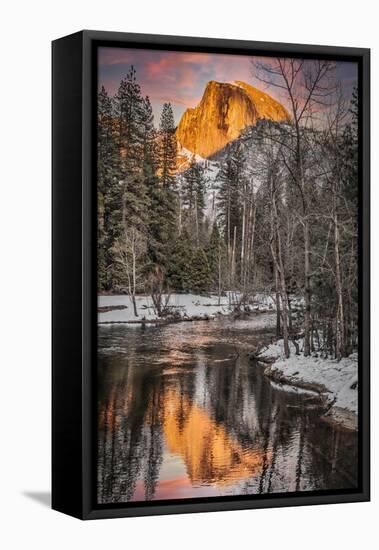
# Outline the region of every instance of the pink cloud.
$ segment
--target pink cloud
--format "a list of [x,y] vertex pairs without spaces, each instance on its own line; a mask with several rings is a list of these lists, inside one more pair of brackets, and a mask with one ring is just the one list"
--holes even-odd
[[155,61],[153,60],[147,63],[146,67],[146,71],[148,78],[163,78],[166,80],[174,82],[176,86],[185,87],[192,86],[196,80],[196,74],[198,71],[198,66],[200,54],[195,56],[190,54],[174,53],[169,52],[167,56]]
[[198,52],[182,52],[178,54],[181,56],[181,61],[185,62],[196,63],[204,63],[210,60],[211,54]]
[[122,64],[126,64],[133,63],[133,51],[128,49],[116,48],[99,48],[99,65],[102,66]]
[[[137,73],[137,79],[141,86],[142,93],[149,96],[154,102],[155,115],[158,120],[162,102],[170,102],[175,106],[176,120],[183,112],[183,108],[196,106],[201,99],[206,85],[209,80],[217,80],[223,82],[231,82],[235,80],[242,80],[268,93],[288,107],[288,99],[282,89],[264,83],[258,78],[258,74],[251,61],[262,61],[273,66],[276,62],[275,58],[220,54],[140,49],[106,48],[99,48],[99,85],[104,84],[111,95],[116,93],[120,80],[124,77],[130,65],[135,65]],[[341,69],[346,84],[351,90],[352,84],[348,83],[347,78],[351,77],[354,82],[354,76]]]

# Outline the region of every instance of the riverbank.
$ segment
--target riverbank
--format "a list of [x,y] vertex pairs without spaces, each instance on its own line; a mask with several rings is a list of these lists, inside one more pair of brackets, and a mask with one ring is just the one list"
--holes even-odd
[[282,386],[285,391],[287,386],[314,392],[318,394],[325,410],[322,418],[327,421],[346,429],[354,431],[358,429],[358,355],[355,353],[339,361],[330,358],[326,359],[320,357],[315,354],[309,357],[297,355],[294,345],[290,343],[291,355],[289,359],[285,359],[282,339],[268,346],[261,356],[264,360],[274,361],[266,367],[264,372],[269,378]]
[[[154,309],[151,297],[147,295],[136,296],[138,316],[135,316],[130,299],[127,295],[98,295],[98,324],[114,324],[163,323],[179,321],[204,320],[210,320],[220,316],[226,316],[232,314],[239,297],[237,293],[227,292],[219,298],[213,294],[205,295],[172,293],[169,300],[170,316],[161,320]],[[263,313],[273,311],[275,306],[273,299],[269,295],[257,294],[245,308],[247,313]]]

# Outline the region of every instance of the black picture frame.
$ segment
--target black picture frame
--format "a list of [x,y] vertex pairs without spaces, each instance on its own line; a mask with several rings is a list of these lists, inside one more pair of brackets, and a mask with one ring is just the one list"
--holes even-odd
[[[52,116],[53,195],[52,200],[53,222],[52,279],[52,508],[81,519],[111,518],[118,517],[308,505],[366,501],[370,499],[370,208],[370,49],[259,42],[217,39],[135,34],[84,30],[52,42]],[[317,57],[356,61],[359,67],[360,160],[359,255],[360,294],[359,361],[359,458],[360,482],[357,490],[320,492],[196,499],[185,501],[164,501],[102,506],[95,504],[94,492],[96,441],[96,398],[93,390],[96,383],[96,234],[96,101],[96,49],[99,45],[257,55],[276,55],[309,58]]]

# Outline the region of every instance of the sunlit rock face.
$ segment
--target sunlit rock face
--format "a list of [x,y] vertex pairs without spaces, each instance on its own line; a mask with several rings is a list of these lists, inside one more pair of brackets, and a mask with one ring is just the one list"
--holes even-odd
[[270,119],[274,121],[288,121],[290,117],[286,109],[269,95],[243,82],[238,81],[232,84],[210,81],[207,85],[200,103],[194,108],[190,108],[185,111],[181,119],[176,132],[177,138],[181,146],[204,158],[208,157],[220,150],[229,142],[239,137],[242,130],[248,126],[254,125],[261,118]]

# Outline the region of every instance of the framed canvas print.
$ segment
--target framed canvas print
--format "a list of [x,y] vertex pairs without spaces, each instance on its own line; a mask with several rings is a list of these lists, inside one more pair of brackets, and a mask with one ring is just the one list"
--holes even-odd
[[362,49],[84,31],[53,41],[53,508],[83,519],[361,501],[369,500],[369,50]]

